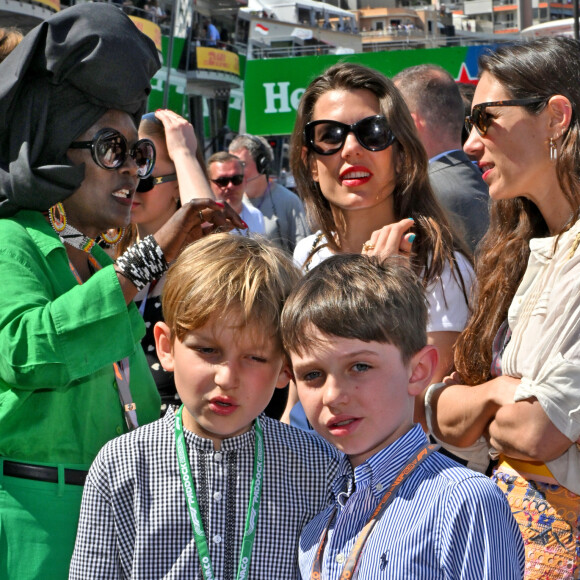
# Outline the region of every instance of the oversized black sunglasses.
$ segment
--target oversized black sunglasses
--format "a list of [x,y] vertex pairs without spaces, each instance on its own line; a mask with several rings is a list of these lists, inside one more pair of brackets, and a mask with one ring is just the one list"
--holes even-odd
[[220,187],[227,187],[230,182],[235,186],[239,186],[243,182],[244,176],[243,174],[235,174],[237,175],[220,177],[215,179],[211,179],[211,181]]
[[119,131],[109,128],[104,128],[97,132],[92,141],[77,141],[70,144],[70,149],[90,149],[93,160],[99,167],[109,170],[116,170],[125,163],[128,155],[134,159],[138,167],[137,174],[142,179],[148,177],[151,173],[155,164],[156,152],[153,142],[148,139],[140,139],[130,150],[126,139]]
[[370,151],[380,151],[386,149],[395,141],[395,137],[385,117],[381,115],[377,115],[364,118],[350,125],[333,120],[318,120],[307,123],[304,130],[304,139],[308,148],[321,155],[331,155],[337,153],[344,146],[348,134],[352,131],[361,146]]
[[492,122],[493,118],[486,111],[486,107],[517,106],[524,106],[538,103],[549,100],[547,97],[532,97],[528,98],[481,103],[474,106],[470,115],[465,117],[465,126],[468,133],[470,134],[473,127],[475,127],[477,131],[481,136],[485,136]]
[[141,193],[145,193],[151,191],[156,185],[160,185],[165,183],[172,182],[177,180],[177,173],[167,175],[154,177],[155,176],[150,175],[144,178],[141,178],[137,187],[137,192]]

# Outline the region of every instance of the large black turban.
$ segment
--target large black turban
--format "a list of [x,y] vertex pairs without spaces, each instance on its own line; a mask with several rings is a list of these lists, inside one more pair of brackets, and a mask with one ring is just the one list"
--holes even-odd
[[150,80],[161,65],[154,43],[137,29],[134,23],[114,5],[101,3],[87,3],[68,8],[56,14],[32,30],[0,65],[0,217],[12,215],[20,209],[45,210],[70,196],[80,185],[84,177],[84,166],[72,166],[66,155],[69,144],[89,128],[109,109],[121,110],[133,116],[137,127],[146,106],[147,97],[151,89]]

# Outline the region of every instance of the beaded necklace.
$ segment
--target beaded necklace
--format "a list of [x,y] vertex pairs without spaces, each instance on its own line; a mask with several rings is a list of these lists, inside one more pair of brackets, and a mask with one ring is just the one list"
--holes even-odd
[[[62,242],[80,250],[86,253],[90,264],[94,271],[101,269],[100,265],[91,253],[91,251],[95,244],[95,240],[83,234],[67,222],[66,216],[61,201],[51,208],[48,213],[50,224],[58,235]],[[71,264],[71,269],[78,281],[78,275]]]

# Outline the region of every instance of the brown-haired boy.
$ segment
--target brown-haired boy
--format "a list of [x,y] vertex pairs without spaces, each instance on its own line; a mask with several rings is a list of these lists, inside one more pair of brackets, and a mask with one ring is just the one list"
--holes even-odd
[[86,482],[70,578],[252,578],[297,578],[298,539],[302,527],[331,500],[330,486],[337,469],[337,455],[323,440],[262,415],[274,391],[288,382],[289,371],[282,347],[279,329],[281,307],[300,274],[282,251],[253,239],[217,233],[188,247],[169,270],[162,297],[165,322],[156,324],[155,335],[159,358],[165,369],[174,371],[176,387],[184,405],[177,411],[170,409],[164,418],[108,443],[95,459]]
[[433,450],[420,426],[413,424],[414,398],[428,386],[437,361],[436,348],[426,344],[427,309],[421,281],[395,258],[383,263],[361,255],[339,255],[327,259],[303,277],[287,301],[282,316],[283,343],[290,355],[299,396],[310,423],[319,434],[345,454],[334,487],[335,505],[326,508],[307,525],[300,539],[300,566],[302,578],[351,579],[356,569],[359,579],[496,579],[509,580],[523,577],[524,555],[521,535],[503,494],[491,480],[460,465]]

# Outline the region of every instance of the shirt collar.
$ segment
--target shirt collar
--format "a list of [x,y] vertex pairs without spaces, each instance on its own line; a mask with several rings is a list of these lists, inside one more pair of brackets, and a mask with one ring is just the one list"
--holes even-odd
[[[253,449],[255,442],[255,428],[254,424],[250,430],[242,434],[222,441],[220,452],[225,453],[251,446]],[[215,453],[213,441],[199,436],[184,427],[183,431],[188,446],[193,447],[199,452],[206,453]],[[175,426],[175,414],[177,407],[169,406],[165,415],[164,420],[167,426],[173,431]],[[265,415],[262,413],[259,418],[263,429],[264,429]]]
[[63,245],[59,237],[53,229],[48,220],[42,212],[30,210],[21,210],[16,214],[18,222],[25,228],[43,255],[46,256],[55,249],[64,249]]
[[571,228],[560,236],[554,236],[539,238],[532,238],[529,243],[531,253],[535,256],[537,260],[543,263],[553,258],[554,255],[557,248],[563,248],[572,244],[576,236],[580,234],[580,220],[578,220]]
[[[25,228],[36,245],[42,254],[46,256],[54,250],[66,251],[65,247],[59,236],[54,230],[44,213],[33,210],[21,210],[16,214],[19,223]],[[102,267],[112,264],[113,262],[107,253],[97,244],[92,247],[91,253]]]
[[429,163],[431,163],[443,157],[459,151],[461,150],[457,149],[453,149],[451,150],[445,151],[438,154],[434,156],[429,159]]
[[354,480],[352,468],[346,457],[342,461],[339,470],[339,474],[333,486],[333,492],[338,501],[340,493],[350,494],[355,488],[357,492],[370,486],[375,498],[380,499],[399,473],[408,462],[412,454],[427,442],[427,438],[420,425],[416,424],[404,435],[372,456],[366,461],[354,469]]

